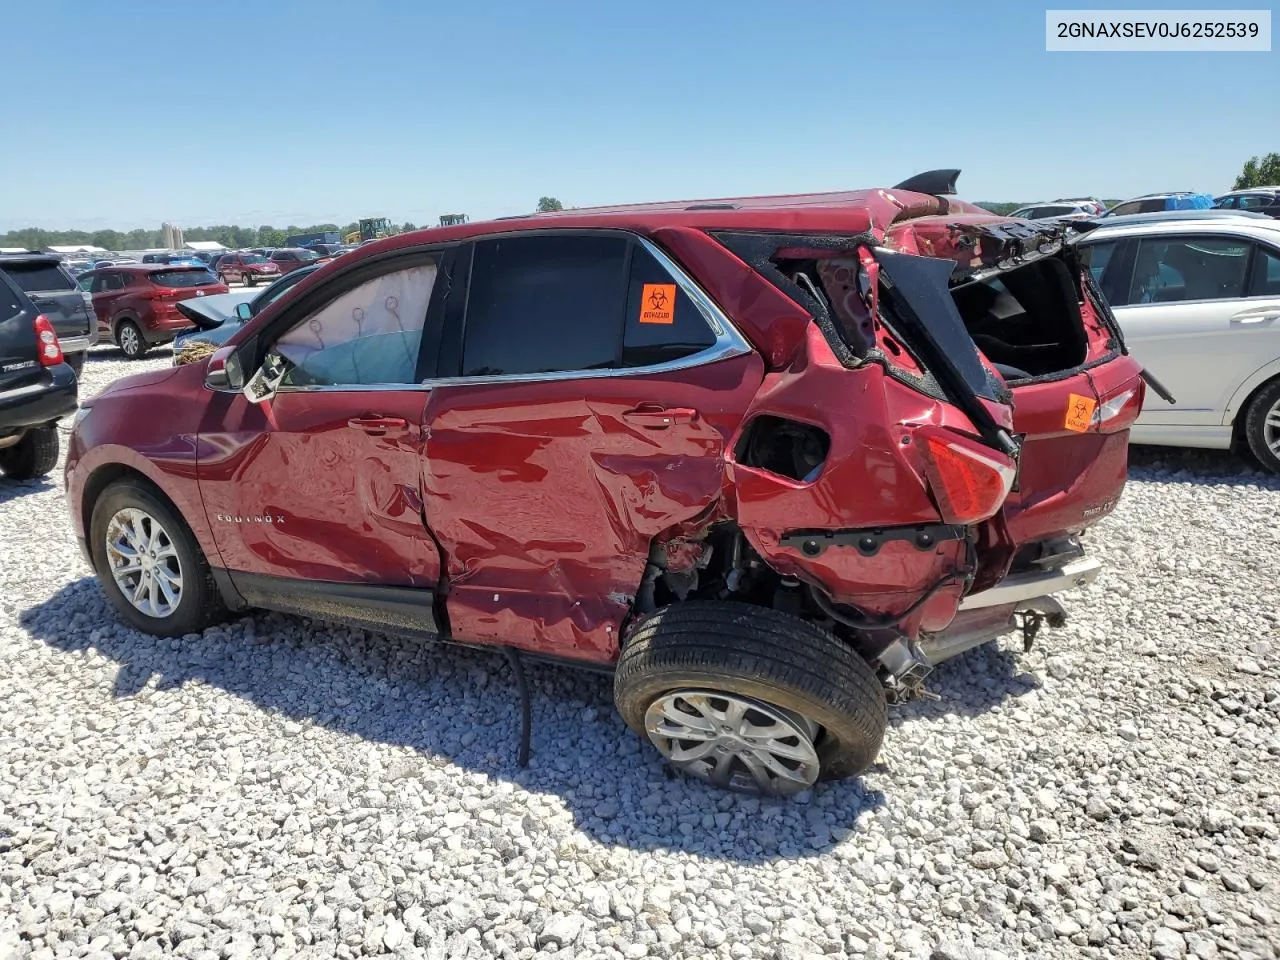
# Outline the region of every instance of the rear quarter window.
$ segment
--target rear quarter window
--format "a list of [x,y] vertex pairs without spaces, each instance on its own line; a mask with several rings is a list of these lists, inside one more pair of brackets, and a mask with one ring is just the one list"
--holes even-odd
[[1,267],[25,292],[40,292],[68,290],[77,288],[71,276],[56,263],[9,263]]
[[0,321],[8,321],[22,312],[23,307],[16,293],[7,283],[0,279]]

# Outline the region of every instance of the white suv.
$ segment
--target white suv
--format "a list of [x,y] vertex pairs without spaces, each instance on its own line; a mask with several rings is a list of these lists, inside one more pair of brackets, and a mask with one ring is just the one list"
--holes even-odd
[[1224,213],[1220,216],[1107,222],[1078,241],[1092,274],[1110,302],[1135,358],[1160,379],[1177,401],[1171,406],[1151,392],[1131,433],[1132,442],[1223,449],[1245,442],[1265,467],[1280,474],[1280,221]]

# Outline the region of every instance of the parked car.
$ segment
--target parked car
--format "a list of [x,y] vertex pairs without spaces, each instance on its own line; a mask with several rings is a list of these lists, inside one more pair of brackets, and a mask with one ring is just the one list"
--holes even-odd
[[255,286],[259,281],[268,283],[280,277],[281,269],[277,264],[260,255],[254,254],[237,254],[228,254],[220,259],[216,269],[218,277],[223,283],[242,283],[249,287]]
[[0,255],[0,274],[4,274],[30,298],[37,312],[47,317],[59,339],[60,347],[66,361],[78,375],[82,371],[88,351],[98,340],[98,325],[89,298],[81,293],[75,277],[66,269],[57,255],[34,253]]
[[1214,207],[1219,209],[1238,210],[1260,213],[1275,218],[1280,218],[1280,187],[1261,187],[1230,192],[1215,199]]
[[1086,219],[1095,215],[1094,211],[1080,203],[1061,202],[1027,205],[1012,212],[1009,216],[1035,220],[1064,219]]
[[1129,425],[1141,406],[1145,382],[1059,225],[999,218],[950,198],[955,171],[921,175],[888,190],[578,210],[401,234],[346,256],[254,316],[205,362],[128,377],[94,399],[70,437],[66,474],[71,521],[111,603],[137,629],[170,637],[196,633],[228,609],[263,607],[501,649],[614,672],[614,697],[624,719],[682,770],[720,785],[784,795],[861,771],[875,759],[886,725],[886,699],[916,696],[933,664],[1016,628],[1065,620],[1054,593],[1089,582],[1099,570],[1077,536],[1114,509],[1125,482]]
[[247,321],[292,289],[299,281],[319,269],[318,265],[301,268],[279,278],[265,288],[250,293],[247,289],[182,301],[177,304],[177,309],[192,322],[196,328],[179,334],[175,339],[173,348],[175,365],[181,362],[183,350],[190,344],[199,343],[214,345],[222,345]]
[[1265,467],[1280,473],[1280,221],[1236,215],[1133,222],[1106,223],[1080,240],[1083,255],[1113,309],[1136,358],[1155,373],[1177,401],[1172,405],[1148,404],[1131,431],[1134,442],[1220,449],[1247,446]]
[[288,273],[304,266],[327,263],[331,261],[333,257],[327,257],[306,248],[281,248],[273,251],[269,256],[269,260],[278,267],[281,273]]
[[1052,202],[1078,205],[1086,212],[1092,216],[1098,216],[1103,214],[1106,209],[1105,204],[1099,199],[1095,197],[1075,197],[1071,198],[1059,198]]
[[1109,217],[1130,214],[1166,211],[1208,209],[1213,206],[1213,197],[1208,194],[1182,191],[1178,192],[1149,194],[1119,203],[1105,212],[1102,216]]
[[75,412],[77,405],[77,374],[65,360],[54,325],[6,269],[0,269],[0,475],[13,480],[29,480],[49,474],[56,466],[59,450],[58,419]]
[[147,264],[160,264],[180,266],[194,266],[207,267],[207,263],[198,255],[194,253],[170,252],[172,253],[161,253],[143,254],[142,263]]
[[228,288],[203,266],[155,264],[137,264],[94,270],[80,276],[77,281],[81,289],[91,295],[101,336],[110,338],[129,359],[139,359],[153,346],[169,342],[180,332],[192,325],[176,308],[176,303],[187,298],[228,292]]

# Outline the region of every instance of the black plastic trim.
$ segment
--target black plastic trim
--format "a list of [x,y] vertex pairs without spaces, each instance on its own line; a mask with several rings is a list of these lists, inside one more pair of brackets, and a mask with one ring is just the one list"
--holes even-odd
[[50,380],[16,387],[0,392],[0,427],[22,427],[43,425],[74,413],[77,408],[77,379],[74,370],[65,362],[49,368]]
[[442,632],[435,611],[435,591],[431,589],[373,584],[306,580],[245,572],[228,571],[230,584],[247,605],[288,613],[347,623],[378,630],[439,638]]
[[780,539],[780,545],[798,550],[807,557],[818,557],[830,546],[852,547],[865,557],[875,556],[885,543],[893,541],[909,542],[920,551],[933,550],[940,542],[965,541],[968,533],[966,525],[929,524],[898,527],[826,530],[818,529],[805,529],[786,532]]

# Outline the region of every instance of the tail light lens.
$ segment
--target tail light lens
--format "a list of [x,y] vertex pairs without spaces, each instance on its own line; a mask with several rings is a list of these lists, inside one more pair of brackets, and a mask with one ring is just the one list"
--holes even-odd
[[1110,433],[1129,428],[1140,414],[1145,394],[1145,383],[1139,379],[1131,386],[1101,401],[1094,410],[1091,426],[1098,431]]
[[948,432],[940,431],[920,431],[924,440],[926,476],[944,522],[959,525],[970,525],[989,518],[1000,509],[1011,490],[1016,474],[1016,465],[1013,460],[996,451]]
[[64,362],[64,355],[56,333],[49,319],[43,313],[35,318],[33,324],[38,343],[38,355],[41,365],[45,367],[52,367]]

